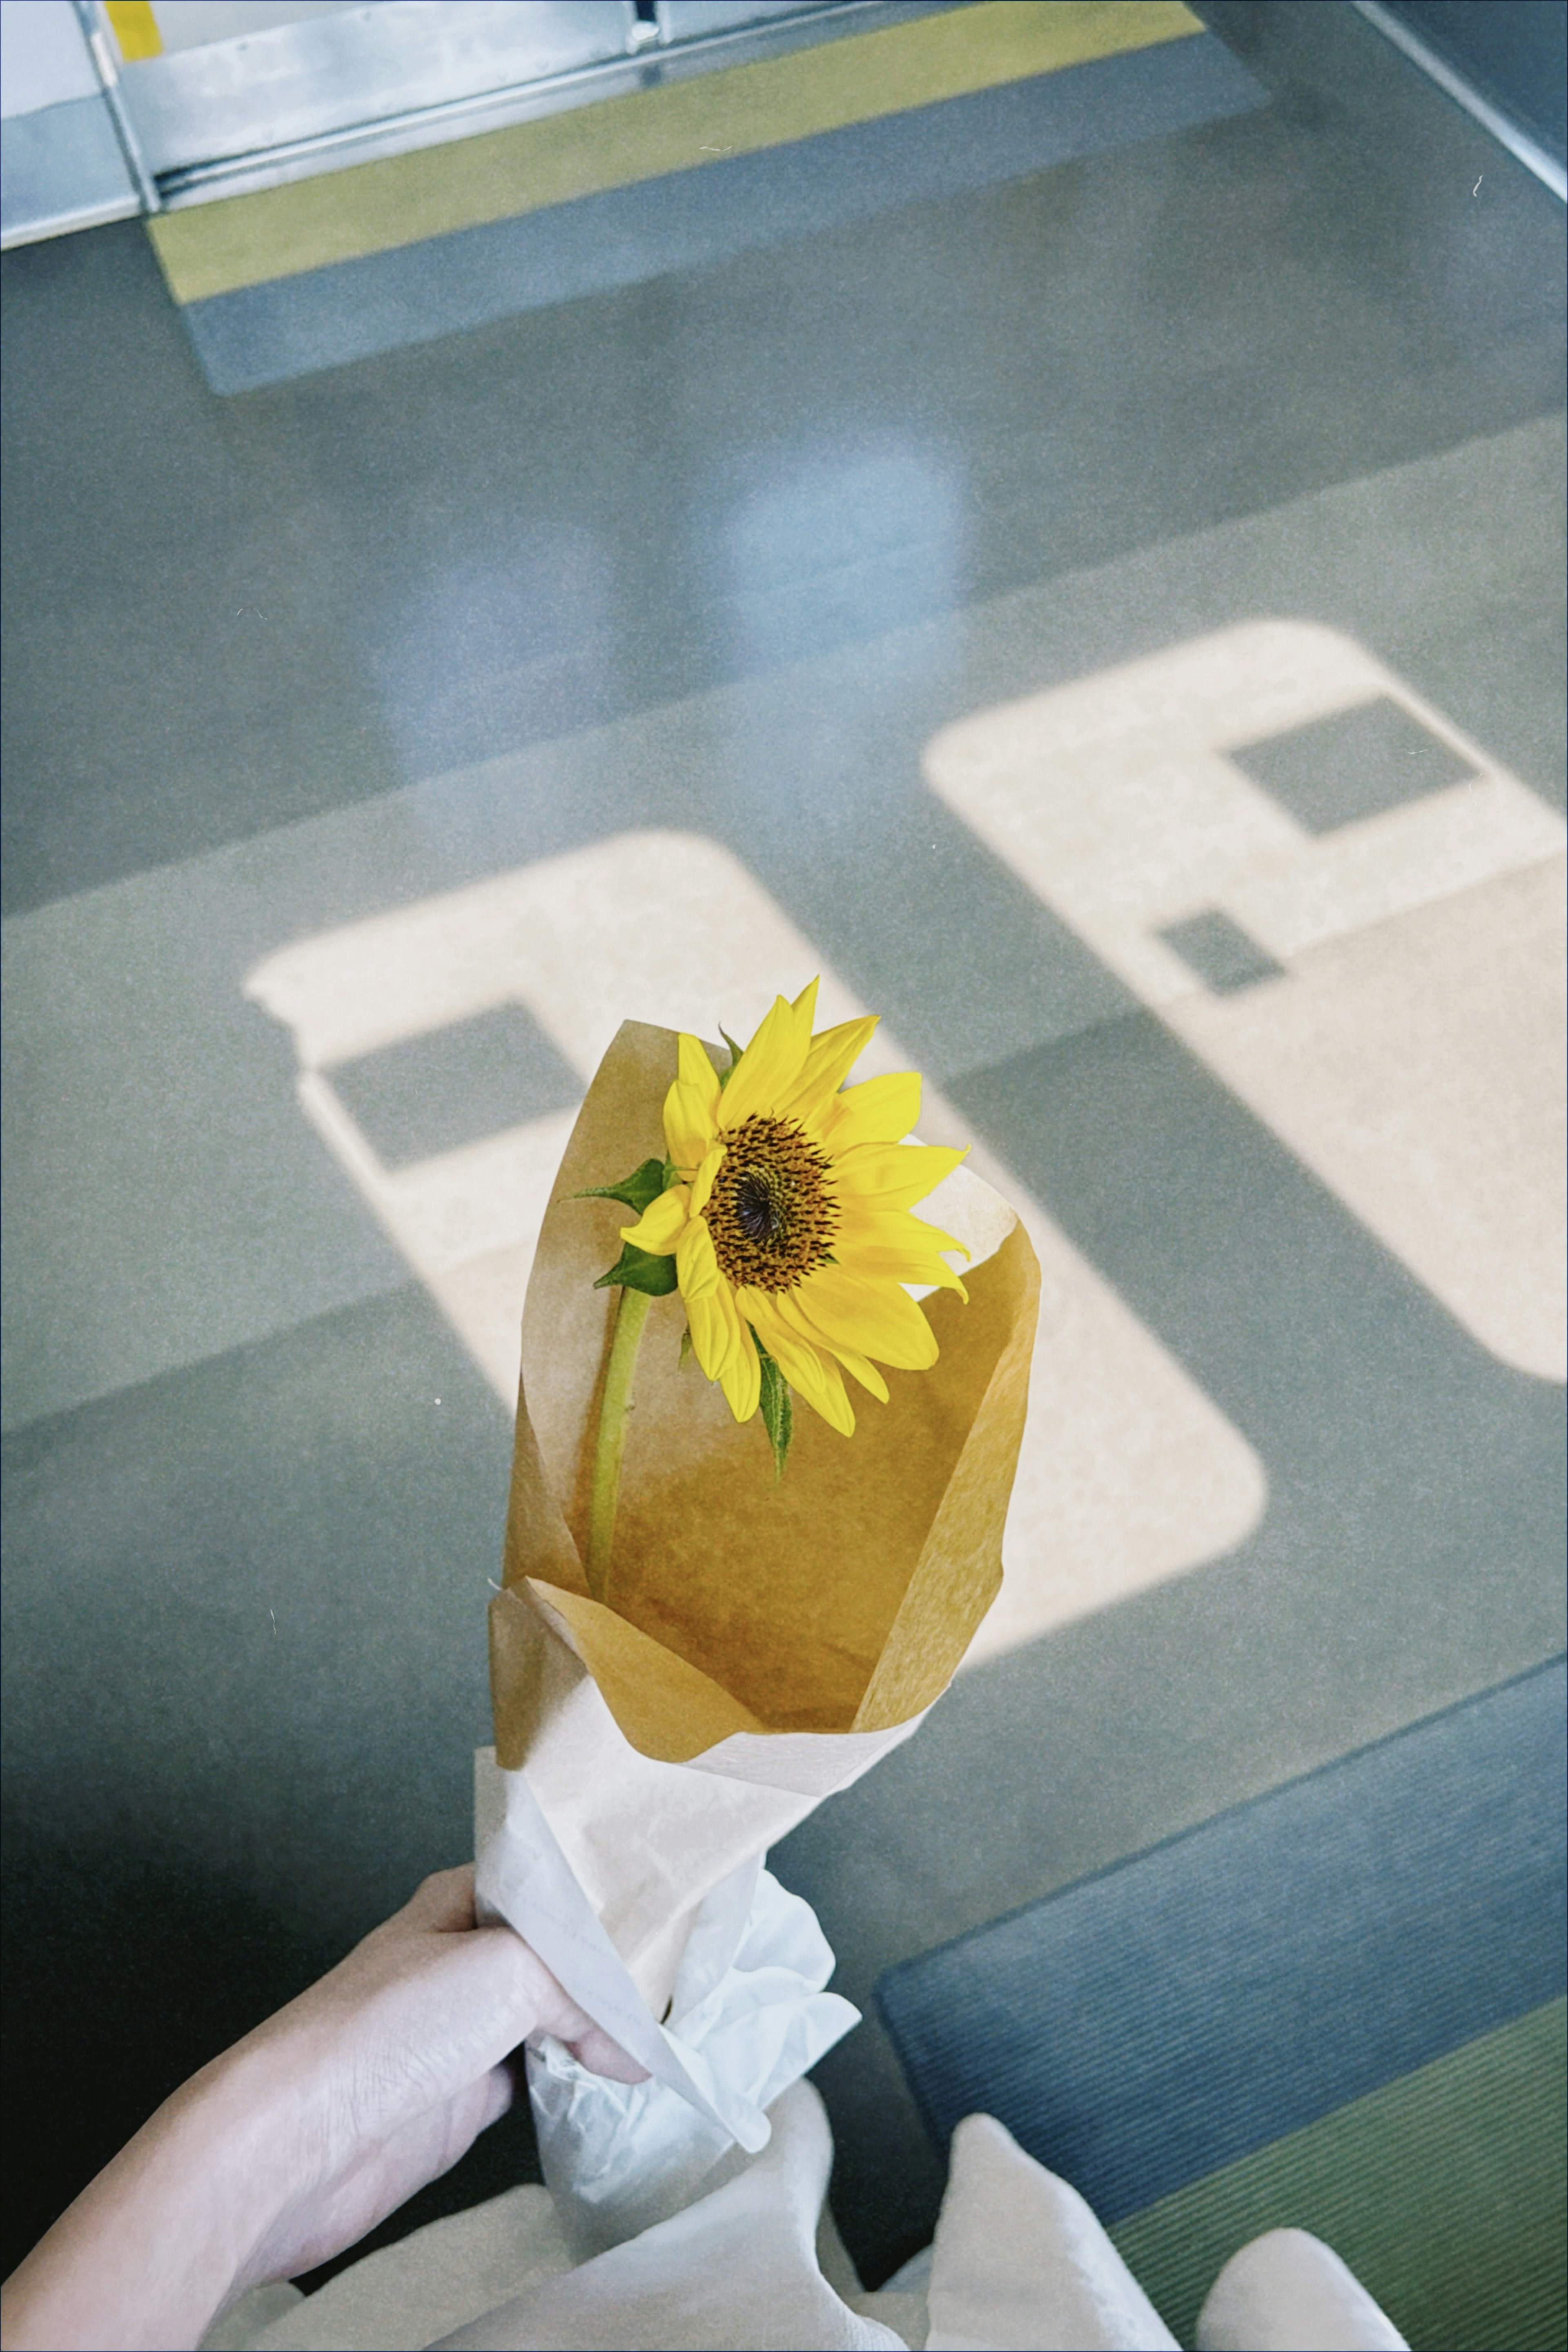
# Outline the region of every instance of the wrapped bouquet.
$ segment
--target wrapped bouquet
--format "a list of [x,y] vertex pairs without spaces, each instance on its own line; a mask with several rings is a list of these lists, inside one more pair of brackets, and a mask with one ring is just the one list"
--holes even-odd
[[569,1142],[529,1285],[503,1578],[489,1614],[495,1748],[479,1756],[477,1807],[480,1902],[522,1932],[574,1996],[648,2072],[637,2087],[589,2076],[558,2044],[530,2052],[530,2078],[546,2177],[584,2254],[663,2219],[767,2138],[766,2107],[857,2020],[849,2005],[823,1990],[834,1962],[813,1915],[762,1869],[767,1846],[911,1732],[951,1678],[1000,1583],[1002,1533],[1024,1419],[1039,1281],[1033,1250],[1014,1213],[949,1150],[914,1143],[921,1081],[912,1074],[844,1084],[875,1023],[863,1019],[813,1035],[814,983],[792,1003],[780,998],[744,1050],[628,1022],[605,1055]]

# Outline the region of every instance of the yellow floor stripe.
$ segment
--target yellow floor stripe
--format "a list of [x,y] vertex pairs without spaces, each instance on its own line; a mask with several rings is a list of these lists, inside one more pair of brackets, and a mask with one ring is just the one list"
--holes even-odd
[[121,62],[130,63],[163,55],[163,45],[151,0],[107,0],[106,13],[114,34]]
[[752,152],[990,87],[1200,33],[1203,26],[1182,0],[976,0],[974,5],[514,125],[510,128],[157,216],[148,226],[175,300],[189,302],[685,170],[721,156]]

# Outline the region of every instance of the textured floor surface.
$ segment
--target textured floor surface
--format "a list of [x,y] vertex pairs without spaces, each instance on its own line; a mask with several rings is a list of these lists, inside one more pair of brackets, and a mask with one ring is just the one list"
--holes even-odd
[[1564,2320],[1564,2162],[1561,2056],[1564,1981],[1564,1681],[1560,1659],[1427,1718],[885,1974],[876,2000],[938,2146],[968,2114],[994,2115],[1033,2157],[1085,2194],[1183,2343],[1218,2264],[1267,2229],[1309,2227],[1342,2253],[1413,2346],[1510,2347],[1561,2342]]
[[[1552,1656],[1562,1647],[1562,1337],[1551,1320],[1562,805],[1563,208],[1347,6],[1283,4],[1199,12],[1268,102],[979,186],[946,187],[677,268],[228,396],[214,391],[136,223],[5,256],[6,1947],[13,2259],[162,2093],[468,1845],[469,1750],[487,1736],[482,1613],[505,1502],[510,1331],[551,1155],[615,1014],[737,1029],[820,967],[840,1005],[874,1008],[1026,1210],[1047,1274],[1041,1347],[1004,1597],[971,1665],[916,1738],[789,1839],[775,1866],[815,1902],[860,2005],[882,1969]],[[840,2146],[834,2206],[869,2282],[928,2238],[942,2174],[881,2031],[870,2019],[819,2071]],[[533,2161],[526,2121],[509,2121],[412,2218],[503,2188]],[[397,1026],[378,992],[388,969],[415,976]]]

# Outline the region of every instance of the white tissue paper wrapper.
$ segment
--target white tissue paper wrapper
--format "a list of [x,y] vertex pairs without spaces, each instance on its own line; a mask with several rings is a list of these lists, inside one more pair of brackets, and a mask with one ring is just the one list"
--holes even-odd
[[528,2074],[543,2171],[573,2251],[584,2260],[669,2217],[715,2184],[715,2167],[764,2147],[770,2133],[765,2109],[859,2021],[857,2010],[824,1989],[835,1959],[809,1906],[779,1886],[755,1855],[733,1870],[704,1896],[687,1937],[664,2021],[658,2022],[566,1860],[524,1772],[500,1772],[488,1748],[476,1755],[477,1887],[480,1915],[504,1918],[523,1935],[574,1999],[649,2072],[647,2083],[627,2086],[592,2074],[549,2037],[528,2052]]

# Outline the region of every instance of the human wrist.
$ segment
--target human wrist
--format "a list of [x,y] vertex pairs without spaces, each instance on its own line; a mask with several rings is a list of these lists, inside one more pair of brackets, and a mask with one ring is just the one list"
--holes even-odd
[[255,2279],[258,2254],[294,2189],[297,2168],[289,2158],[289,2091],[276,2066],[244,2047],[211,2063],[168,2099],[58,2221],[6,2284],[3,2343],[7,2347],[49,2347],[51,2352],[137,2352],[196,2344],[219,2312]]
[[160,2112],[167,2135],[170,2174],[195,2183],[205,2277],[216,2291],[214,2312],[248,2286],[268,2283],[264,2252],[282,2216],[308,2189],[312,2171],[308,2095],[300,2087],[310,2082],[310,2060],[289,2046],[250,2038],[216,2059],[181,2088]]
[[[225,2282],[217,2309],[247,2290],[291,2277],[330,2255],[335,2193],[368,2151],[380,2147],[405,2119],[401,2098],[392,2095],[375,2023],[386,1989],[344,1997],[342,1966],[210,2063],[170,2102],[173,2123],[190,2150],[211,2147],[212,2279]],[[380,2217],[378,2213],[348,2231],[346,2244]]]

